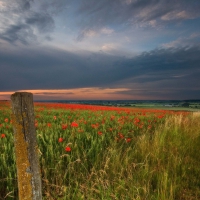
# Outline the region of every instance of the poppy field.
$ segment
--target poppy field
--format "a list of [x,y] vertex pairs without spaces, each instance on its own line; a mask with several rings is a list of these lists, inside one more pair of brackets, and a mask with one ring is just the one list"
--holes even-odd
[[[166,110],[128,108],[124,108],[100,106],[47,103],[35,103],[35,125],[39,149],[38,153],[39,155],[42,181],[43,199],[52,200],[83,200],[174,200],[193,200],[200,199],[200,113],[174,111]],[[0,199],[18,199],[17,179],[16,172],[14,148],[14,140],[11,115],[11,107],[10,102],[2,102],[0,104],[0,150],[1,154],[0,161]]]

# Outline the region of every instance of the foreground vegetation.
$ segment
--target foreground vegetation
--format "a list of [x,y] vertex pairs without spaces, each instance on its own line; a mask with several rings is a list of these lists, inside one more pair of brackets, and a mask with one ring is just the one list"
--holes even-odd
[[[109,200],[113,199],[126,200],[185,200],[200,199],[200,113],[179,112],[159,110],[129,109],[109,107],[88,106],[57,104],[35,104],[35,125],[37,133],[41,170],[43,190],[43,199],[53,200],[54,199],[95,200],[100,199]],[[0,199],[17,199],[17,182],[13,142],[12,120],[10,118],[10,106],[9,102],[1,102],[0,107],[0,150],[1,154],[0,161]]]

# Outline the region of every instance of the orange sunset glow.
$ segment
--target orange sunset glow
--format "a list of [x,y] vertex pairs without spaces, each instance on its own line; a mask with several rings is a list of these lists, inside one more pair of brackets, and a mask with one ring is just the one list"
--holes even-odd
[[[104,100],[111,99],[109,100],[120,99],[129,99],[133,98],[133,96],[129,94],[123,94],[123,92],[127,92],[131,89],[125,88],[118,88],[114,89],[108,88],[77,88],[75,89],[71,89],[51,90],[23,90],[4,92],[0,92],[0,100],[10,100],[10,96],[15,92],[29,92],[33,94],[34,96],[34,100],[50,100],[48,99],[55,100],[62,100],[66,99],[71,100]],[[142,96],[136,96],[137,99],[142,98]]]

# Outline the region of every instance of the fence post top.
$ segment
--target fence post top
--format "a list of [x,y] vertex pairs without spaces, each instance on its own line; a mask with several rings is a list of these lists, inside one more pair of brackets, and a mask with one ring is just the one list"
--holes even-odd
[[13,96],[14,97],[19,97],[17,96],[24,97],[29,97],[33,98],[33,94],[29,92],[16,92],[11,95],[11,100]]
[[23,95],[29,94],[33,94],[29,92],[16,92],[11,95],[23,94],[21,95],[25,94]]

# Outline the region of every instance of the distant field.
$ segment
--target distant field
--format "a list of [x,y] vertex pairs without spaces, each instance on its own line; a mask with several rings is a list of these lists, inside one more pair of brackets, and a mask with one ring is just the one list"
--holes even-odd
[[130,107],[145,108],[161,109],[166,110],[173,110],[188,111],[192,111],[196,112],[200,111],[200,106],[199,104],[195,105],[195,104],[193,105],[192,103],[189,107],[177,106],[166,105],[156,104],[131,104],[128,106],[125,107]]
[[158,109],[169,110],[192,111],[197,112],[195,111],[200,111],[200,103],[189,103],[188,105],[182,106],[182,104],[173,105],[169,104],[157,103],[158,104],[152,103],[139,103],[135,104],[120,104],[116,106],[121,107],[123,107],[144,108]]

